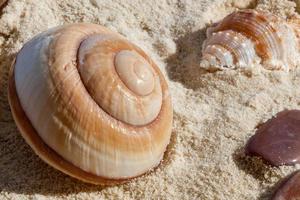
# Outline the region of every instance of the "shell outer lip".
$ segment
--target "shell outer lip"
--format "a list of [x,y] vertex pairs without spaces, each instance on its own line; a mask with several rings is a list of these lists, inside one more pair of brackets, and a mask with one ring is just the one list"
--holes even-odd
[[115,185],[122,184],[129,181],[133,179],[149,173],[155,169],[159,166],[163,159],[153,168],[137,176],[127,178],[123,179],[110,179],[92,174],[85,171],[77,167],[63,158],[45,143],[37,133],[33,126],[31,124],[29,120],[21,106],[16,90],[14,75],[14,69],[16,58],[15,58],[10,69],[9,75],[8,86],[8,99],[11,110],[12,115],[15,122],[22,136],[25,140],[39,157],[48,164],[58,170],[72,177],[80,180],[87,183],[98,185]]

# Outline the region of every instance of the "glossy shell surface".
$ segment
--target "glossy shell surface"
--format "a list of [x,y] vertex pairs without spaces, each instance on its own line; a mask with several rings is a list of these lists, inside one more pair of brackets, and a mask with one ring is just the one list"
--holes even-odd
[[9,99],[14,118],[23,136],[38,155],[45,161],[56,168],[72,176],[87,182],[98,184],[113,184],[143,174],[159,164],[162,158],[170,139],[172,123],[172,106],[167,84],[160,70],[150,58],[139,48],[120,35],[98,25],[90,24],[72,24],[51,29],[38,35],[24,45],[18,54],[10,74]]

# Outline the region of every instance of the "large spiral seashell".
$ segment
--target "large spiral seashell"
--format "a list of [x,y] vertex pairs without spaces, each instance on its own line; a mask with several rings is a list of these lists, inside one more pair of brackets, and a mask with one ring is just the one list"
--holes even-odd
[[209,69],[214,68],[225,69],[223,68],[246,67],[260,63],[267,69],[280,69],[287,70],[293,67],[299,63],[299,20],[294,19],[290,20],[286,20],[267,12],[248,9],[237,11],[227,16],[219,22],[214,24],[207,29],[207,39],[203,42],[202,59],[200,66]]
[[15,63],[12,69],[9,82],[9,97],[12,113],[22,135],[38,155],[45,161],[54,167],[72,176],[87,182],[98,184],[112,184],[141,175],[159,164],[162,158],[170,139],[172,120],[172,107],[167,84],[159,69],[151,59],[139,48],[120,35],[98,25],[90,24],[73,24],[51,29],[38,35],[24,45],[16,57]]

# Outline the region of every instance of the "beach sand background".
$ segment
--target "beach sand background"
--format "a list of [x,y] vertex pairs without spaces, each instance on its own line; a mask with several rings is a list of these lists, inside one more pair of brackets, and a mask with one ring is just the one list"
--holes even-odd
[[[260,8],[285,17],[297,13],[300,2],[283,0],[240,1],[236,0],[155,0],[151,1],[125,0],[108,1],[104,0],[10,0],[0,13],[0,199],[175,199],[202,199],[206,200],[227,199],[234,200],[249,199],[268,199],[274,190],[278,181],[300,167],[300,166],[273,168],[264,164],[259,158],[249,158],[244,155],[244,147],[247,141],[255,132],[257,126],[284,109],[300,109],[300,71],[297,67],[289,72],[264,70],[260,65],[244,70],[230,70],[208,73],[198,68],[201,55],[201,45],[205,37],[205,30],[208,25],[219,20],[236,9],[251,8]],[[174,123],[171,142],[161,165],[151,173],[135,179],[123,185],[106,187],[92,185],[83,183],[67,176],[49,166],[39,159],[25,142],[21,136],[12,118],[8,104],[6,91],[9,68],[16,53],[22,45],[36,34],[55,26],[75,22],[89,22],[103,25],[120,33],[139,46],[153,58],[168,79],[174,107]]]

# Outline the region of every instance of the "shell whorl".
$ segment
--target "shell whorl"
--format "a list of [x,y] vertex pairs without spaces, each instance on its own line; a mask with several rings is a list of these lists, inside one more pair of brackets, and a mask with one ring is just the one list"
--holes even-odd
[[295,31],[295,26],[291,25],[288,21],[281,18],[270,13],[256,10],[240,10],[242,11],[237,11],[227,16],[219,22],[214,24],[207,29],[207,38],[204,42],[202,48],[202,57],[201,66],[205,68],[219,68],[221,69],[233,67],[248,67],[254,64],[260,63],[265,67],[269,69],[283,69],[287,70],[293,67],[299,63],[299,48],[298,35]]
[[[25,44],[18,54],[10,79],[15,86],[15,97],[11,88],[9,97],[13,115],[24,138],[43,160],[60,170],[70,175],[85,181],[98,184],[114,183],[122,180],[140,175],[159,164],[170,140],[172,121],[172,107],[167,84],[159,69],[151,59],[139,48],[120,35],[98,25],[90,24],[74,24],[54,28],[40,34]],[[58,163],[50,153],[46,154],[39,149],[39,145],[33,137],[37,137],[62,158]],[[23,124],[16,102],[18,102],[30,124]],[[32,126],[37,135],[28,132],[27,126]],[[59,163],[68,163],[63,165]]]
[[132,125],[144,125],[149,123],[155,119],[160,111],[162,99],[162,94],[159,79],[157,73],[152,68],[149,60],[139,54],[138,49],[125,40],[117,37],[94,35],[84,40],[80,45],[78,54],[79,64],[79,71],[85,86],[89,92],[90,96],[108,113],[117,119]]

